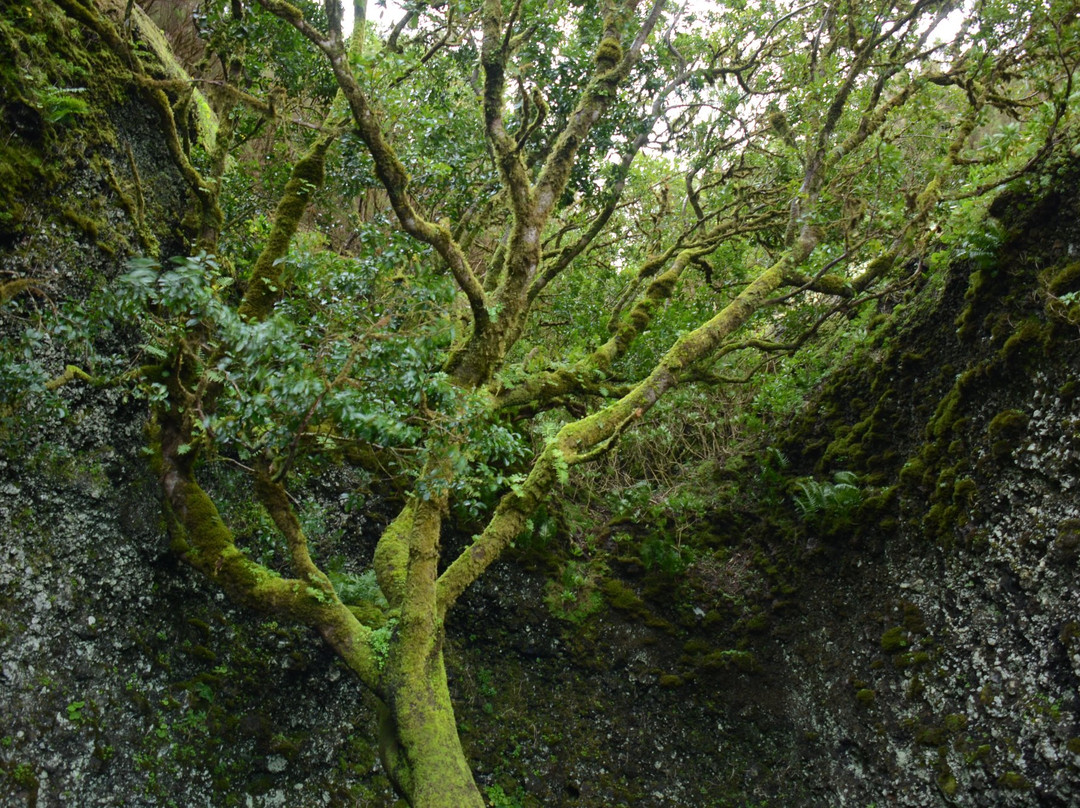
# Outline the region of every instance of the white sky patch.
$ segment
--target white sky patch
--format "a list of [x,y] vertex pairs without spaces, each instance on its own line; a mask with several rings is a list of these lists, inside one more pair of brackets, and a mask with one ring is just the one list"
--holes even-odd
[[[394,0],[385,0],[385,2],[378,2],[374,0],[367,0],[367,16],[369,21],[374,23],[377,30],[382,31],[389,31],[405,12],[403,8]],[[351,34],[354,24],[354,8],[352,0],[343,0],[343,30],[346,36]]]
[[953,40],[959,31],[966,16],[970,14],[970,4],[966,4],[964,8],[957,9],[950,13],[933,31],[931,37],[931,42],[948,42]]

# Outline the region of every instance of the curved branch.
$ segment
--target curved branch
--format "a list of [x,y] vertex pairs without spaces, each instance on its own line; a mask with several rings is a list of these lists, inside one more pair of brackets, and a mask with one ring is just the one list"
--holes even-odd
[[454,238],[447,222],[433,223],[422,217],[408,192],[409,176],[383,132],[376,115],[350,67],[347,55],[340,44],[326,39],[305,20],[301,11],[283,0],[257,0],[263,7],[293,26],[322,50],[329,60],[340,90],[348,106],[358,133],[372,157],[377,175],[404,230],[413,237],[432,246],[449,267],[455,280],[469,302],[475,331],[484,331],[490,322],[486,295],[461,247]]
[[[316,628],[339,655],[370,689],[380,695],[382,687],[380,669],[370,644],[371,629],[363,625],[339,599],[327,579],[311,565],[312,572],[309,577],[289,579],[254,561],[236,545],[232,533],[224,524],[212,500],[194,479],[191,466],[193,452],[181,453],[184,429],[174,412],[163,414],[154,442],[157,453],[157,463],[173,548],[185,561],[223,589],[232,599],[244,605]],[[307,549],[298,547],[294,556],[302,561]],[[270,491],[271,502],[278,492]],[[288,528],[288,515],[283,522]]]
[[514,490],[504,495],[484,531],[452,562],[438,579],[438,613],[442,617],[466,588],[486,570],[525,527],[528,518],[556,484],[561,468],[587,461],[606,449],[621,432],[647,412],[669,390],[677,384],[684,371],[703,358],[712,354],[725,338],[742,327],[782,283],[784,271],[798,265],[809,256],[803,241],[773,266],[763,272],[727,306],[710,320],[677,340],[647,377],[622,398],[590,416],[564,426],[539,456],[525,481]]

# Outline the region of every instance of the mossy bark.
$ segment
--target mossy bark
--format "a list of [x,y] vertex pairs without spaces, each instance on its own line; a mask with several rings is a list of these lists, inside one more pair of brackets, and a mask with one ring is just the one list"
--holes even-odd
[[[444,659],[440,650],[407,663],[388,663],[387,688],[391,694],[383,724],[383,759],[392,761],[389,767],[396,778],[398,788],[406,795],[414,808],[481,808],[485,804],[474,781],[471,769],[462,749],[446,678]],[[407,647],[403,647],[402,660],[411,658]]]

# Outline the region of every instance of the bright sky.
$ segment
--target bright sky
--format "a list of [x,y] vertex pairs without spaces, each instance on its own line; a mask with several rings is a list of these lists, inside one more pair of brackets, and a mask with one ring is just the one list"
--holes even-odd
[[[375,0],[367,0],[367,15],[369,20],[375,23],[379,30],[390,29],[400,18],[404,12],[401,6],[394,0],[386,0],[382,2]],[[353,27],[353,2],[349,0],[343,0],[344,13],[343,22],[344,33],[349,36]]]
[[[395,0],[367,0],[367,15],[379,30],[389,30],[404,15],[404,8]],[[966,13],[970,11],[970,0],[963,8],[955,10],[938,26],[933,39],[937,41],[946,41],[956,34]],[[351,33],[353,26],[353,1],[343,0],[344,14],[343,27],[346,35]],[[691,8],[712,5],[701,0],[691,0],[686,4]]]

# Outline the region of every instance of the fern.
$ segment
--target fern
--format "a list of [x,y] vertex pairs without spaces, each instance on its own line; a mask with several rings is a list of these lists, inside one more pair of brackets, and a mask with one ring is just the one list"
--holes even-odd
[[377,582],[375,573],[373,569],[369,569],[358,575],[352,575],[348,573],[331,571],[327,574],[342,603],[355,604],[362,601],[372,603],[381,608],[387,608],[388,604]]
[[795,507],[799,515],[804,521],[837,524],[848,520],[861,503],[863,494],[858,477],[853,471],[839,471],[834,474],[833,482],[822,482],[812,479],[799,481],[796,485],[799,491],[794,498]]

